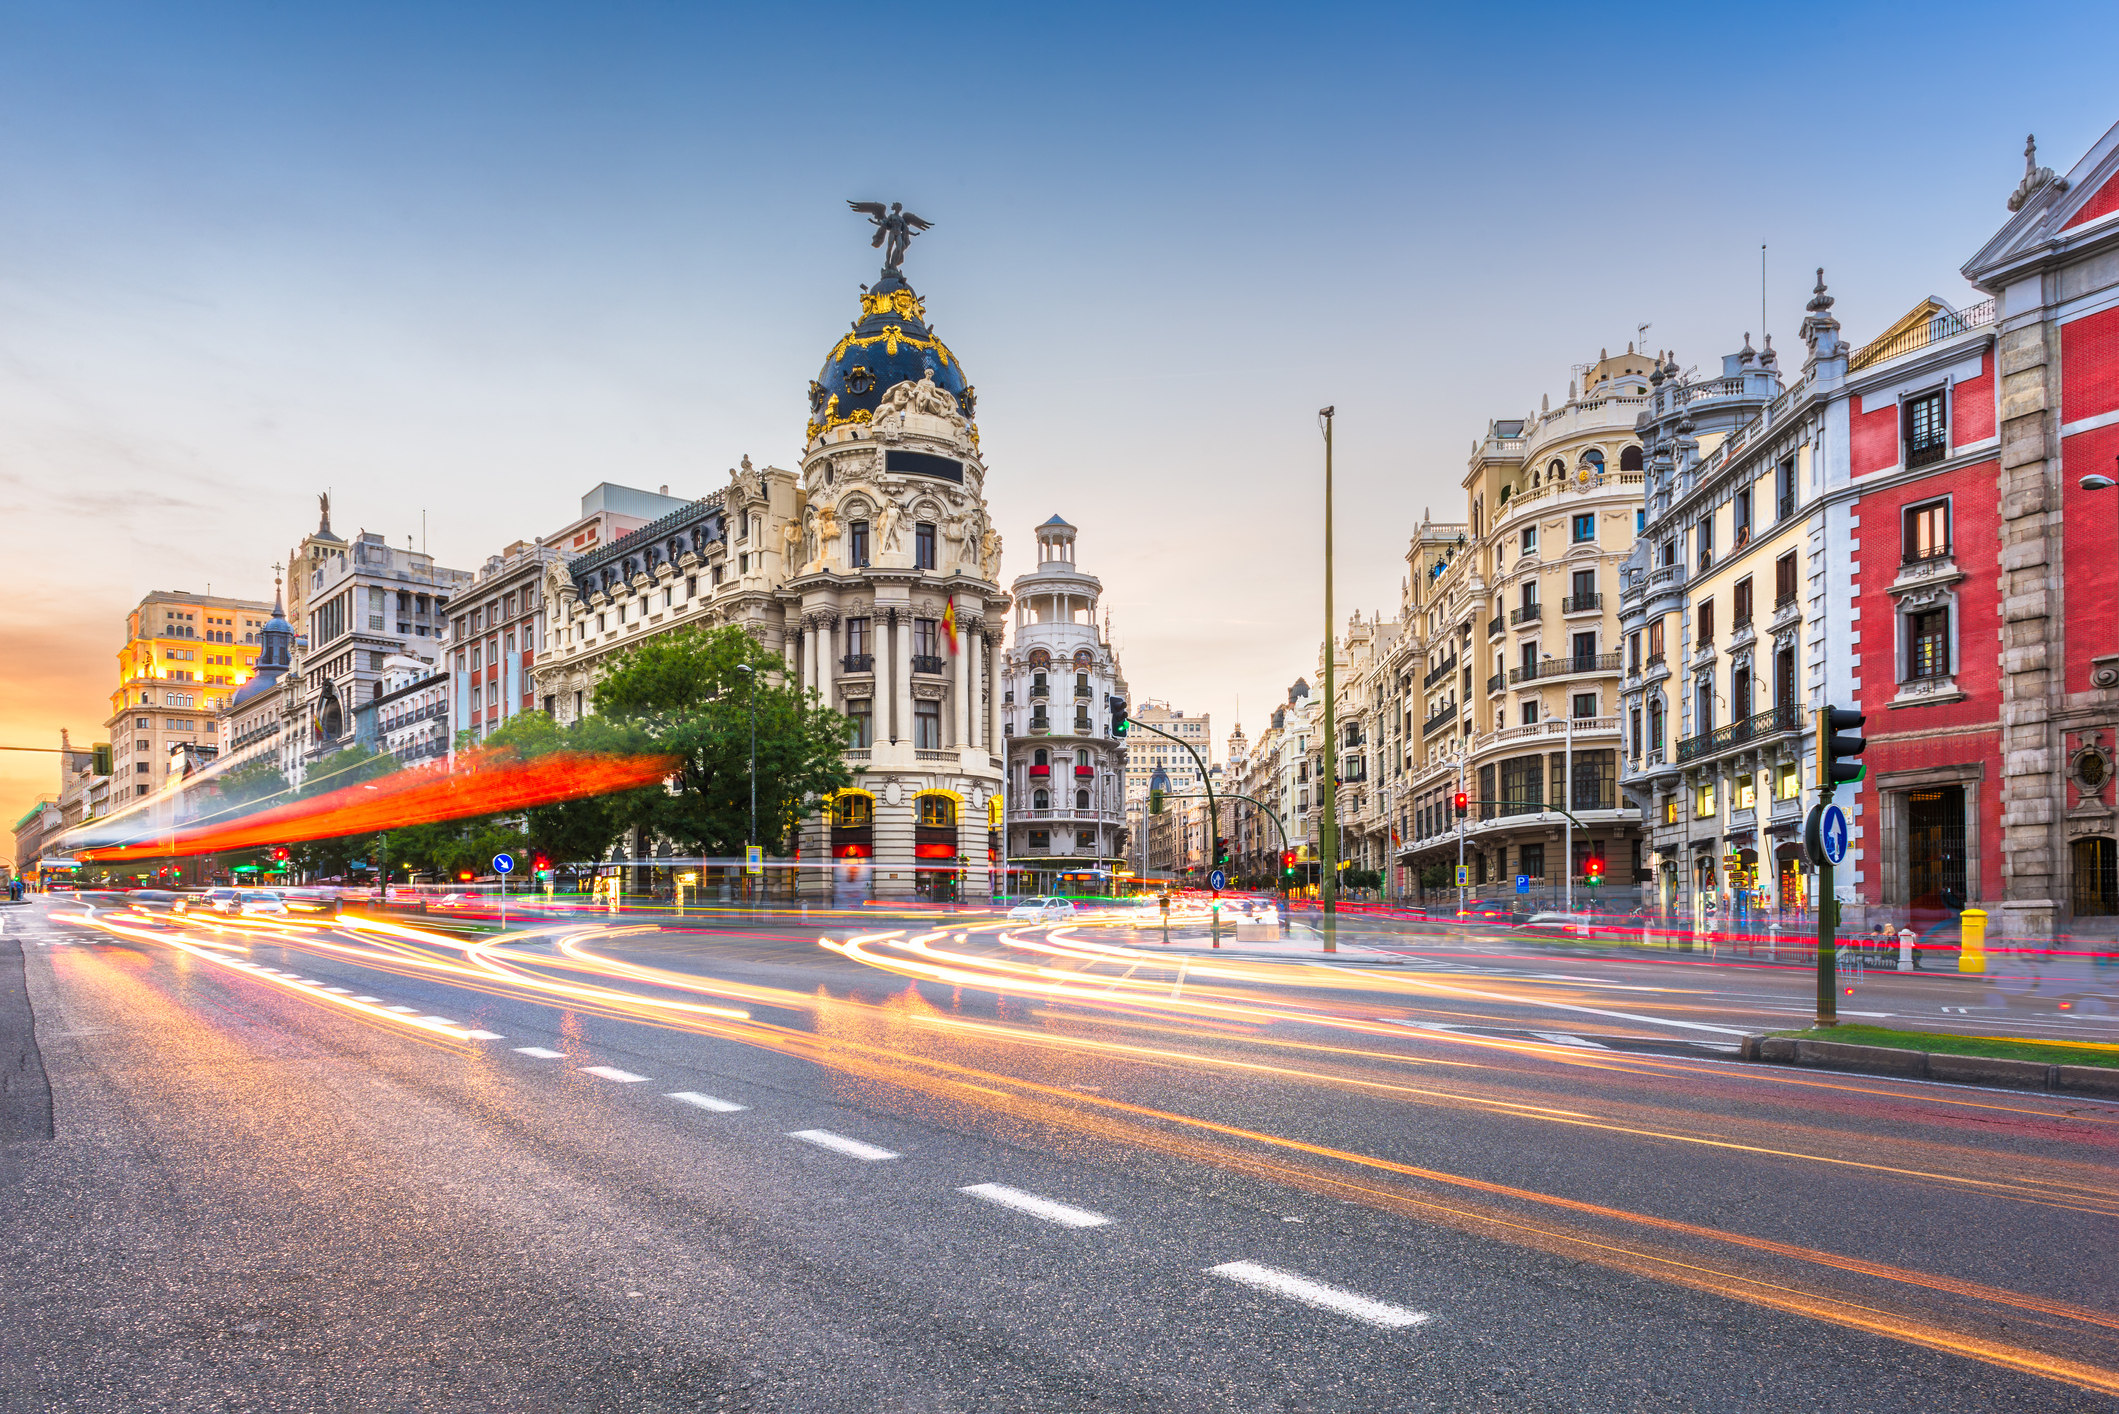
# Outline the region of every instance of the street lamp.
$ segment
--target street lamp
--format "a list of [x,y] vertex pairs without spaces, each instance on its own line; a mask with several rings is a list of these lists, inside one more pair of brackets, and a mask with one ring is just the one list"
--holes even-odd
[[[755,700],[756,673],[753,666],[739,663],[736,670],[746,673],[749,684],[749,772],[750,802],[747,846],[757,844],[756,733]],[[748,875],[748,860],[746,856],[746,875]]]
[[1335,406],[1327,406],[1318,412],[1325,445],[1324,480],[1324,614],[1325,622],[1322,711],[1320,721],[1323,748],[1320,787],[1320,841],[1323,851],[1319,876],[1321,927],[1324,952],[1336,952],[1336,897],[1338,842],[1336,803],[1335,618],[1333,599],[1333,511],[1332,437]]

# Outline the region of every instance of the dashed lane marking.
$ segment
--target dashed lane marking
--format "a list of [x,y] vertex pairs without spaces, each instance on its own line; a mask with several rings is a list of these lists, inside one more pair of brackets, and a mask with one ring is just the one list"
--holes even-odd
[[665,1097],[717,1113],[732,1113],[747,1110],[747,1106],[737,1104],[698,1092],[669,1092]]
[[800,1131],[789,1132],[788,1136],[826,1149],[869,1162],[900,1158],[897,1153],[819,1128]]
[[986,1183],[959,1188],[961,1192],[999,1206],[1016,1210],[1055,1224],[1071,1228],[1089,1228],[1108,1224],[1112,1219],[1099,1213],[1061,1203],[1000,1184]]
[[1609,1049],[1599,1043],[1590,1041],[1578,1036],[1564,1033],[1533,1031],[1526,1034],[1555,1045],[1577,1048],[1596,1049]]
[[618,1083],[633,1083],[645,1081],[649,1078],[611,1066],[590,1066],[580,1068],[581,1072]]
[[1211,1274],[1383,1328],[1396,1329],[1419,1325],[1433,1318],[1430,1314],[1379,1301],[1256,1263],[1239,1261],[1205,1269]]
[[514,1048],[517,1053],[540,1059],[556,1059],[563,1058],[564,1053],[558,1051],[536,1046],[525,1046]]

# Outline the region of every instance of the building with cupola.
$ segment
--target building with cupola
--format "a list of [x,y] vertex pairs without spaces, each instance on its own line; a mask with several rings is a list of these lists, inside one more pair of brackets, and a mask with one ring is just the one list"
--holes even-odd
[[957,357],[932,330],[922,301],[894,266],[859,294],[859,314],[831,346],[810,388],[798,470],[742,463],[726,485],[545,571],[551,630],[533,666],[536,690],[563,723],[590,709],[595,679],[612,656],[651,636],[691,627],[741,626],[783,657],[790,676],[854,723],[847,756],[857,780],[799,827],[797,893],[810,900],[943,899],[989,895],[998,854],[1001,720],[994,671],[1009,601],[996,584],[1002,543],[988,519],[973,390]]
[[252,675],[227,701],[215,724],[220,756],[224,771],[261,758],[278,765],[285,724],[283,713],[284,678],[292,669],[295,632],[284,613],[281,587],[275,583],[275,599],[268,619],[253,634],[256,645]]
[[1012,583],[1016,631],[1001,666],[1001,706],[1007,775],[1006,842],[1009,893],[1109,893],[1127,855],[1126,776],[1129,742],[1115,733],[1114,705],[1129,695],[1118,658],[1097,618],[1102,584],[1075,561],[1077,528],[1056,515],[1036,529],[1037,565]]

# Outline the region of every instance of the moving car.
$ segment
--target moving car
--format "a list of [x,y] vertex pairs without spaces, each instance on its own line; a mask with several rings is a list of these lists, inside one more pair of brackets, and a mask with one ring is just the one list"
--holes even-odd
[[1075,904],[1064,898],[1033,897],[1019,900],[1008,914],[1008,920],[1049,923],[1074,921],[1076,911]]
[[257,889],[241,891],[239,909],[243,915],[264,914],[286,915],[289,911],[286,902],[278,891],[272,890]]
[[[196,912],[209,912],[232,914],[240,912],[241,891],[231,887],[222,886],[209,888],[199,893],[177,897],[172,905],[173,911],[181,913]],[[139,894],[152,895],[155,891],[138,891]]]

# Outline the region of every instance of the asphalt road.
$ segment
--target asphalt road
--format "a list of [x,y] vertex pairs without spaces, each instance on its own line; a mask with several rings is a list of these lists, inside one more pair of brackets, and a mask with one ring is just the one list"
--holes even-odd
[[[0,1410],[2057,1410],[2119,1407],[2119,1268],[2112,1262],[2119,1104],[1738,1065],[1724,1050],[1741,1030],[1800,1024],[1802,975],[1717,961],[1647,964],[1487,942],[1385,939],[1335,969],[1152,948],[1091,928],[1003,937],[982,919],[781,925],[594,917],[496,935],[411,919],[359,925],[134,915],[44,902],[0,911]],[[1901,1025],[1995,1002],[1988,982],[1894,978],[1856,988]],[[2053,1013],[2038,1023],[2094,1031],[2103,1021]]]

